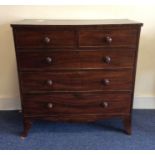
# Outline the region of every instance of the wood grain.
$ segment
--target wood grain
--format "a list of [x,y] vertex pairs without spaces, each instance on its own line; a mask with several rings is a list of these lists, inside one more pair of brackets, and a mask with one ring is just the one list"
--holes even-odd
[[[85,91],[89,90],[93,91],[98,90],[132,90],[132,70],[112,71],[103,71],[101,70],[97,71],[93,71],[89,70],[91,71],[63,71],[43,72],[21,72],[20,75],[22,90],[23,92],[40,91]],[[50,79],[52,82],[50,85],[48,82]],[[109,81],[107,85],[106,80],[110,80]]]
[[[79,93],[73,92],[75,93],[52,93],[48,95],[47,94],[37,95],[24,95],[23,103],[24,103],[25,114],[30,115],[37,115],[64,114],[100,114],[119,113],[124,114],[129,113],[130,106],[131,102],[131,94],[127,93],[105,93],[101,92],[95,93]],[[103,102],[107,102],[108,106],[104,107]],[[48,104],[52,104],[52,107],[49,107]]]

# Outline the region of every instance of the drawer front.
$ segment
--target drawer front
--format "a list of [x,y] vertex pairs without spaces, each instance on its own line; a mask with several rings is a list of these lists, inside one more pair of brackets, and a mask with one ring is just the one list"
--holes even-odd
[[132,70],[112,71],[105,71],[99,70],[97,71],[66,71],[58,72],[60,71],[46,72],[21,72],[20,75],[21,85],[23,92],[40,91],[78,91],[99,90],[131,90],[132,88]]
[[107,69],[112,68],[129,68],[133,67],[134,63],[134,59],[135,51],[131,49],[106,49],[104,50],[100,50],[94,51],[96,50],[88,51],[60,51],[62,52],[56,51],[46,52],[41,50],[40,52],[35,51],[31,50],[31,52],[18,52],[17,55],[20,70],[38,70],[45,69],[43,70],[63,69],[75,69],[82,68],[89,69],[98,68],[103,69],[103,68]]
[[125,29],[121,28],[123,29],[101,30],[81,30],[79,33],[79,46],[82,47],[108,47],[119,46],[123,47],[125,46],[136,47],[137,37],[137,29]]
[[76,114],[80,113],[87,114],[98,114],[125,113],[123,114],[128,113],[130,112],[131,100],[131,94],[125,93],[117,93],[115,92],[110,94],[108,93],[52,93],[48,95],[47,94],[33,95],[27,95],[23,96],[23,100],[24,114],[31,115],[38,115],[67,114]]
[[72,47],[76,46],[76,42],[75,33],[76,32],[67,30],[61,31],[44,31],[26,30],[17,30],[15,34],[15,40],[17,49],[18,48],[57,48]]

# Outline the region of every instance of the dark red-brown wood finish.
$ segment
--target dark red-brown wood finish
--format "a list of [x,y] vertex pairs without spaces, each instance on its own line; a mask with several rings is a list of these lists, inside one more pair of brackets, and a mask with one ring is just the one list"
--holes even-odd
[[128,20],[101,20],[97,21],[93,20],[89,21],[54,21],[46,20],[40,23],[36,20],[25,20],[23,21],[12,24],[14,37],[17,61],[19,81],[20,85],[20,92],[22,105],[24,129],[22,133],[22,137],[26,137],[33,121],[39,119],[51,120],[52,121],[87,122],[116,117],[123,119],[124,126],[126,133],[131,134],[131,123],[132,109],[137,58],[139,38],[142,24],[140,23]]

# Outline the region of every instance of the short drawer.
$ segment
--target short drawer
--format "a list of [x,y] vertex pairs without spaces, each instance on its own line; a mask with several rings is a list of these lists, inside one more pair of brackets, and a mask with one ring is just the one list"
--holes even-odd
[[24,114],[31,115],[37,115],[68,114],[97,114],[125,114],[130,112],[131,102],[131,94],[127,93],[115,93],[117,92],[111,93],[104,93],[95,92],[91,93],[59,93],[28,95],[24,95],[23,98],[23,102]]
[[105,71],[99,70],[97,71],[67,71],[39,72],[21,72],[20,75],[21,87],[23,92],[28,92],[47,91],[78,91],[99,90],[132,90],[132,70],[111,71]]
[[61,31],[57,30],[53,31],[54,30],[48,31],[39,31],[32,29],[34,30],[28,30],[24,29],[26,30],[16,30],[15,35],[15,39],[16,47],[19,48],[57,48],[72,47],[76,46],[76,42],[75,33],[74,31],[67,30]]
[[94,50],[66,51],[50,51],[46,52],[42,50],[37,51],[33,50],[30,51],[32,52],[28,52],[24,50],[24,52],[21,51],[17,52],[17,56],[19,64],[19,69],[22,70],[43,70],[64,69],[80,69],[78,68],[93,69],[97,68],[99,69],[120,68],[132,68],[134,64],[134,61],[135,51],[131,49],[125,49],[110,49]]
[[123,29],[122,27],[122,29],[98,30],[83,30],[79,31],[79,46],[82,47],[115,47],[119,46],[124,47],[136,47],[137,39],[137,29]]

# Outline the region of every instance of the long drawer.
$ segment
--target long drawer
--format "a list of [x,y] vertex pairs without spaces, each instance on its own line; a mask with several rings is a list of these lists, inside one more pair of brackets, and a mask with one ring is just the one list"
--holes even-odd
[[100,70],[94,71],[91,70],[87,71],[63,71],[43,72],[22,72],[20,73],[21,87],[23,91],[23,92],[36,91],[77,91],[98,90],[131,90],[132,88],[132,70],[111,71],[106,71]]
[[115,93],[117,92],[111,93],[102,93],[96,92],[98,93],[92,92],[94,93],[54,93],[48,94],[28,95],[24,95],[23,97],[23,101],[24,113],[28,115],[37,115],[68,114],[97,114],[108,114],[115,113],[124,114],[129,113],[130,109],[131,101],[131,94],[127,93]]
[[43,70],[63,69],[72,69],[85,68],[89,69],[98,68],[103,68],[107,69],[114,68],[132,68],[134,64],[134,61],[135,51],[131,49],[121,48],[123,49],[112,49],[92,50],[88,51],[83,50],[77,51],[50,51],[40,50],[39,52],[34,50],[25,50],[22,53],[23,49],[18,51],[17,56],[19,64],[19,69],[22,70],[38,70],[45,69]]

